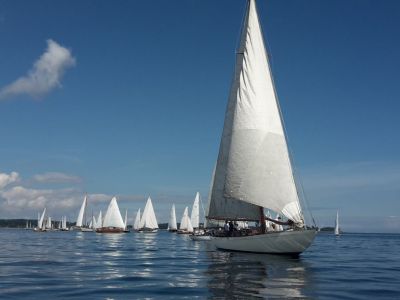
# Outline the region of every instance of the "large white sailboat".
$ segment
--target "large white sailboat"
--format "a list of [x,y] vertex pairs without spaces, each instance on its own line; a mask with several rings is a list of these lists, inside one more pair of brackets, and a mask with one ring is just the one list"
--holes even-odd
[[170,215],[170,216],[168,224],[168,230],[171,232],[176,232],[177,230],[177,224],[176,217],[175,206],[173,203],[171,208]]
[[338,236],[340,235],[339,224],[339,219],[338,210],[337,213],[335,222],[335,226],[334,233],[337,237]]
[[[208,220],[213,222],[222,220],[258,222],[259,226],[256,230],[246,230],[238,235],[232,233],[213,237],[211,240],[218,249],[252,252],[282,254],[299,254],[310,246],[316,234],[316,229],[307,229],[300,203],[288,149],[278,101],[275,90],[258,17],[255,0],[249,0],[241,35],[240,44],[236,56],[236,67],[226,112],[224,125],[216,167],[214,172],[208,208]],[[282,231],[266,232],[266,220],[287,227]],[[280,214],[285,220],[278,221],[265,217],[264,208]]]
[[96,232],[101,233],[120,233],[124,232],[125,226],[125,224],[123,220],[118,206],[116,197],[113,197],[109,205],[104,218],[103,222],[102,227],[96,229]]
[[153,207],[152,202],[150,197],[148,197],[139,225],[139,231],[144,232],[157,232],[158,228],[159,228]]

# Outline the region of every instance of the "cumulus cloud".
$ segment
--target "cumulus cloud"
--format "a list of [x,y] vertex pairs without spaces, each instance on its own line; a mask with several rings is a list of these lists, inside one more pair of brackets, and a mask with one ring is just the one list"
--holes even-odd
[[81,182],[81,178],[77,176],[71,175],[66,174],[58,172],[47,172],[43,174],[37,174],[33,176],[33,180],[36,182],[41,183],[77,183]]
[[75,65],[76,61],[69,50],[50,39],[47,42],[47,49],[34,64],[32,69],[28,71],[27,75],[19,78],[12,83],[0,89],[0,100],[14,96],[25,94],[35,98],[43,96],[47,93],[56,88],[61,86],[61,79],[66,69]]
[[[45,206],[49,214],[55,217],[59,217],[62,215],[68,215],[71,220],[77,215],[79,208],[83,201],[84,193],[78,188],[52,189],[45,189],[29,188],[19,185],[17,185],[0,191],[0,198],[4,201],[0,201],[1,217],[29,217],[33,218],[36,214],[38,212],[42,211]],[[89,200],[89,208],[95,212],[105,207],[111,198],[111,195],[99,194],[88,194]]]
[[11,172],[10,174],[2,173],[0,173],[0,190],[4,188],[8,185],[12,183],[17,182],[20,180],[19,174],[16,172]]

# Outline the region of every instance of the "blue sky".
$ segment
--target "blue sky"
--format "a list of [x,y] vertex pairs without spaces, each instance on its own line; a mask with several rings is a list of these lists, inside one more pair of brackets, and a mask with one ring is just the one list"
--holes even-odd
[[[213,166],[216,160],[227,98],[234,67],[234,57],[246,1],[179,0],[163,1],[0,1],[0,217],[33,217],[46,204],[56,219],[63,214],[75,219],[84,191],[92,195],[93,210],[104,209],[112,194],[120,196],[120,207],[129,209],[133,219],[134,210],[143,206],[148,195],[152,196],[159,221],[166,221],[170,204],[175,201],[179,216],[186,205],[191,205],[197,190],[206,202]],[[319,225],[332,225],[338,208],[344,230],[400,232],[400,153],[399,131],[400,5],[398,1],[346,0],[332,1],[258,0],[258,7],[292,152],[309,204]],[[46,74],[46,58],[53,71]],[[39,83],[33,79],[43,75],[47,78]]]

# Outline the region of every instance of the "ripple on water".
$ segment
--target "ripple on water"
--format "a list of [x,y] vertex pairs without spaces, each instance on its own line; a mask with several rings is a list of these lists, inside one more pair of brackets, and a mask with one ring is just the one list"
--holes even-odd
[[60,232],[38,233],[22,230],[0,230],[0,237],[3,246],[0,259],[0,299],[37,299],[41,298],[68,299],[143,299],[147,298],[170,299],[186,298],[235,299],[302,299],[306,298],[339,299],[394,299],[400,294],[400,263],[398,257],[400,249],[400,235],[380,235],[344,234],[339,238],[326,234],[318,235],[312,247],[299,258],[216,251],[206,243],[191,241],[188,237],[161,231],[156,234],[134,234],[114,235],[74,232]]

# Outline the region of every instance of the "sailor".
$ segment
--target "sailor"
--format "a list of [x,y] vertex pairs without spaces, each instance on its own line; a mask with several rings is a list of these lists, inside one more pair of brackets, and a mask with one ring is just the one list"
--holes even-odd
[[227,236],[229,232],[229,227],[228,220],[226,220],[224,226],[224,231]]

